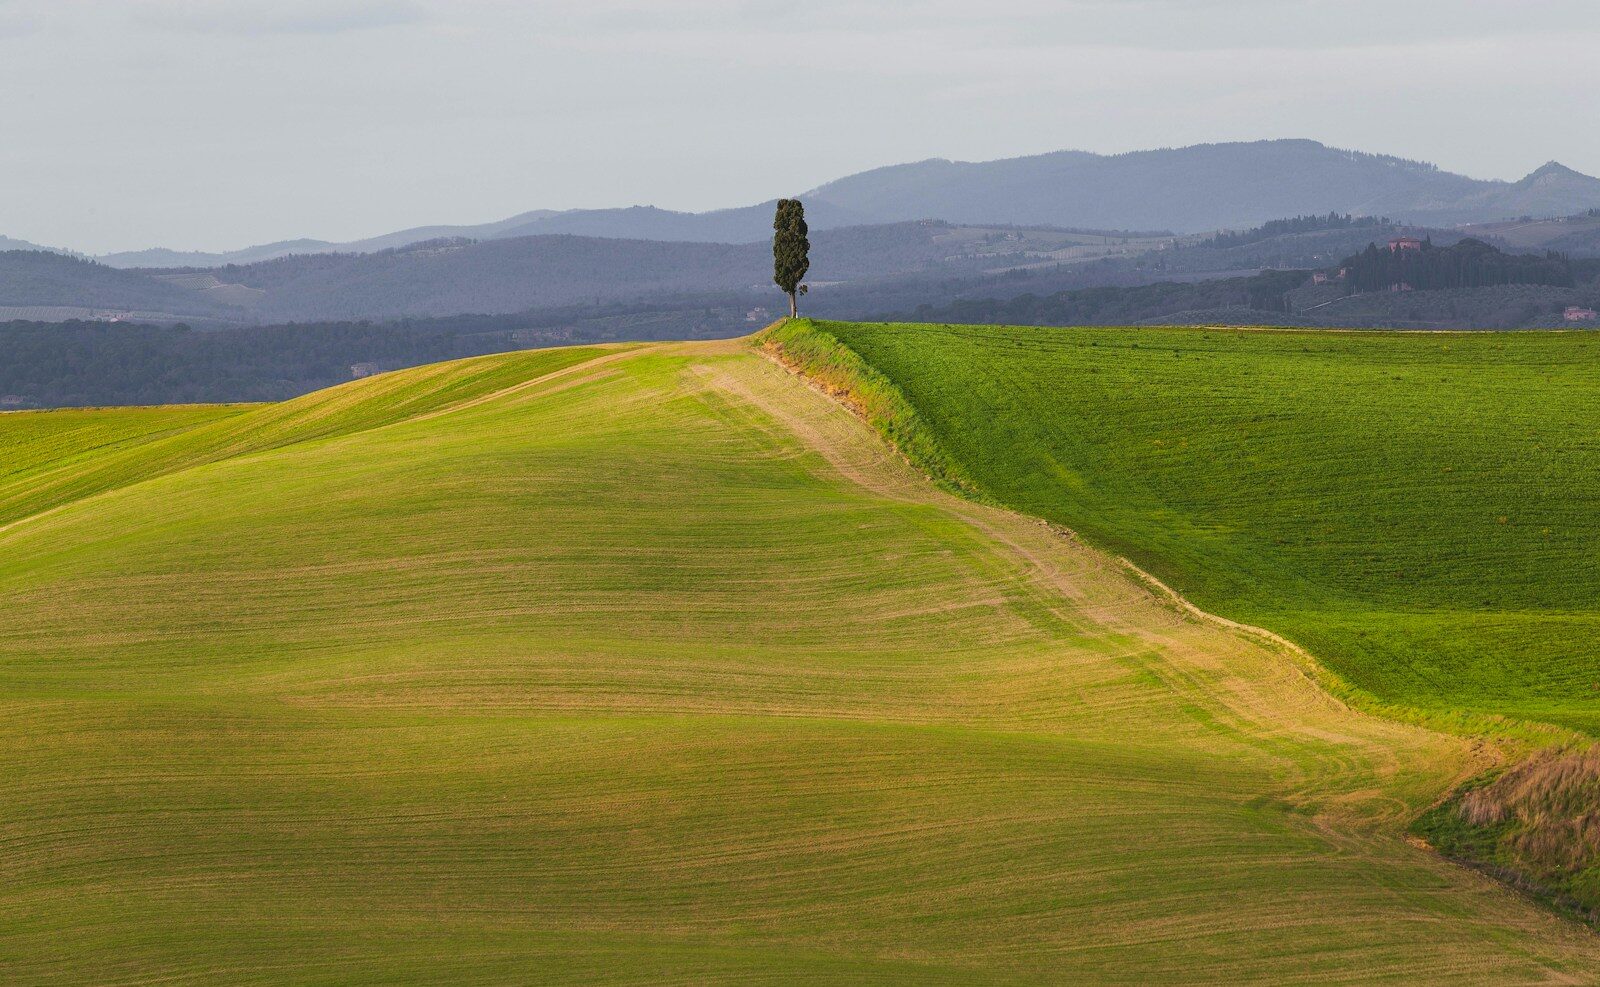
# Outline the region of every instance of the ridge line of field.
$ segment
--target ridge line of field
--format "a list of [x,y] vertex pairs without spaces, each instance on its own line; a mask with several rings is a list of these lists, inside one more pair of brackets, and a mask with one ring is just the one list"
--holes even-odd
[[[892,460],[904,467],[907,484],[902,486],[844,459],[806,423],[780,415],[782,423],[820,453],[841,475],[876,494],[904,502],[936,505],[1020,561],[1034,577],[1069,598],[1076,596],[1075,581],[1083,573],[1064,571],[1047,557],[1054,548],[1025,545],[1015,531],[1006,531],[1007,522],[1042,530],[1052,544],[1066,543],[1093,559],[1104,571],[1119,573],[1142,601],[1184,623],[1212,627],[1267,654],[1289,657],[1278,665],[1285,674],[1305,683],[1318,699],[1349,715],[1406,729],[1419,729],[1464,742],[1465,757],[1427,809],[1443,803],[1468,780],[1503,767],[1508,759],[1502,747],[1405,719],[1385,715],[1347,700],[1328,684],[1340,680],[1303,647],[1271,631],[1207,612],[1121,555],[1093,545],[1072,530],[957,489],[933,477],[871,424],[858,401],[846,400],[838,379],[825,385],[787,361],[785,351],[758,334],[750,339],[760,355],[778,370],[863,423],[887,448]],[[1172,648],[1169,634],[1108,612],[1095,615],[1106,626]],[[1171,688],[1208,690],[1190,668],[1173,665]],[[1444,857],[1406,830],[1415,818],[1408,814],[1395,820],[1398,837],[1437,856]],[[718,380],[718,385],[776,414],[775,409],[736,383]],[[1259,703],[1239,696],[1240,705],[1233,711],[1248,720],[1262,717]],[[1211,692],[1226,707],[1235,704],[1219,692]]]
[[[1427,808],[1401,822],[1408,841],[1456,864],[1493,878],[1514,893],[1527,896],[1588,926],[1595,916],[1519,869],[1494,865],[1475,850],[1437,845],[1432,838],[1444,813],[1452,812],[1465,796],[1484,785],[1541,770],[1560,772],[1567,761],[1581,760],[1592,741],[1576,730],[1541,721],[1518,719],[1501,714],[1445,710],[1436,712],[1384,700],[1346,680],[1302,645],[1277,632],[1207,611],[1118,551],[1097,548],[1077,532],[1029,514],[1012,511],[1062,537],[1094,548],[1112,559],[1148,591],[1190,617],[1261,642],[1285,657],[1326,697],[1354,713],[1459,737],[1470,744],[1471,755]],[[899,424],[919,427],[914,409],[896,384],[828,330],[805,319],[805,324],[779,325],[754,339],[763,355],[867,423],[911,467],[959,497],[1008,510],[982,493],[941,481],[929,467],[864,412],[863,402],[851,396],[850,370],[863,367],[880,403],[905,406]],[[820,381],[811,371],[821,366],[830,376]],[[913,453],[930,445],[911,446]],[[799,347],[785,344],[799,339]]]
[[[973,501],[1024,521],[1045,527],[1057,536],[1074,542],[1105,556],[1146,586],[1153,596],[1194,618],[1265,641],[1302,659],[1319,673],[1336,678],[1332,672],[1323,668],[1311,653],[1301,645],[1271,630],[1231,619],[1205,610],[1125,556],[1092,546],[1073,530],[992,502],[973,490]],[[803,380],[808,387],[841,405],[862,421],[873,424],[860,401],[850,400],[851,391],[822,384],[803,366],[793,361],[782,344],[774,345],[764,332],[754,337],[761,355],[791,375]],[[924,464],[917,461],[879,429],[874,428],[885,440],[898,458],[938,487],[951,487],[950,481],[928,473]],[[1345,708],[1368,715],[1368,711],[1360,709],[1332,690],[1327,690],[1332,698]],[[1326,684],[1315,674],[1307,675],[1326,690]],[[867,485],[854,471],[844,471],[846,475]],[[842,349],[849,349],[831,336],[826,336]],[[874,492],[889,493],[873,484]],[[957,488],[958,493],[966,493],[966,488]]]
[[[873,415],[873,404],[889,407],[898,431],[909,434],[923,431],[915,409],[895,384],[844,343],[812,320],[783,321],[750,338],[760,351],[847,408],[878,431],[901,458],[938,485],[979,503],[1008,510],[968,478],[930,435],[914,435],[915,442],[905,442],[879,423],[885,414]],[[1120,552],[1095,546],[1197,616],[1268,639],[1310,660],[1321,685],[1352,708],[1474,739],[1492,738],[1522,746],[1529,736],[1538,738],[1531,746],[1540,748],[1588,741],[1580,733],[1558,725],[1492,714],[1462,713],[1452,719],[1420,709],[1386,702],[1345,680],[1301,645],[1276,632],[1204,610]],[[1032,515],[1020,514],[1069,538],[1092,545],[1082,534]],[[874,392],[864,401],[859,393],[863,383]],[[1268,327],[1253,327],[1251,331],[1275,331]]]
[[[1262,639],[1320,666],[1312,654],[1301,645],[1269,629],[1238,621],[1204,610],[1171,586],[1123,555],[1096,548],[1143,583],[1157,596],[1193,617]],[[777,325],[752,338],[763,356],[792,375],[801,378],[808,386],[840,404],[870,426],[872,421],[859,400],[851,400],[853,394],[847,382],[840,387],[822,383],[802,361],[795,359],[791,350],[768,335]],[[1084,545],[1090,545],[1076,531],[994,503],[974,490],[978,502],[1050,529],[1059,536]],[[929,473],[927,464],[918,461],[888,436],[883,436],[896,455],[931,481],[941,486],[950,486],[949,481]],[[842,350],[853,353],[846,345],[820,330],[813,330],[816,334]],[[1334,698],[1347,708],[1356,709],[1343,697],[1335,694]],[[882,384],[899,392],[886,378]]]
[[[1124,556],[1091,546],[1075,531],[991,502],[975,490],[974,500],[984,505],[1046,528],[1058,536],[1101,552],[1147,587],[1153,595],[1192,617],[1263,640],[1302,659],[1322,674],[1331,675],[1306,648],[1268,629],[1238,621],[1204,610],[1169,585]],[[836,402],[868,425],[873,424],[860,399],[852,400],[853,393],[847,384],[835,386],[821,382],[780,343],[776,343],[767,335],[778,323],[753,338],[761,355],[788,373],[804,381],[808,387]],[[925,465],[915,459],[879,429],[875,428],[899,458],[936,485],[947,488],[954,486],[948,480],[929,473]],[[1345,708],[1368,715],[1335,692],[1328,690],[1332,698]],[[844,351],[849,349],[834,337],[816,329],[817,335],[824,337]],[[1308,676],[1326,689],[1326,684],[1313,674]],[[884,378],[883,384],[891,389],[895,386]],[[957,488],[957,492],[966,493],[965,488]]]
[[963,498],[1011,512],[1107,555],[1171,604],[1194,617],[1267,641],[1289,653],[1323,692],[1354,711],[1476,740],[1493,763],[1485,771],[1501,768],[1545,749],[1569,749],[1586,744],[1587,737],[1559,725],[1483,713],[1457,713],[1449,716],[1385,701],[1344,679],[1302,645],[1274,631],[1205,610],[1123,554],[1095,546],[1076,531],[1001,505],[971,481],[930,435],[925,434],[914,407],[895,384],[842,341],[808,318],[781,321],[749,338],[758,351],[870,425],[904,461],[936,485]]

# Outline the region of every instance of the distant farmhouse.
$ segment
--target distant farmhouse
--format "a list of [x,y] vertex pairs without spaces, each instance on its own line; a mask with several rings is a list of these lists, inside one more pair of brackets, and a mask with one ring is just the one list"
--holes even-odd
[[1423,249],[1424,244],[1422,240],[1414,237],[1406,236],[1400,236],[1390,240],[1388,246],[1391,253],[1415,250],[1419,251]]
[[361,379],[375,375],[380,372],[377,364],[373,362],[362,362],[351,365],[350,372],[352,379]]
[[1564,317],[1567,322],[1591,322],[1600,320],[1600,314],[1595,309],[1578,306],[1570,306],[1565,309]]

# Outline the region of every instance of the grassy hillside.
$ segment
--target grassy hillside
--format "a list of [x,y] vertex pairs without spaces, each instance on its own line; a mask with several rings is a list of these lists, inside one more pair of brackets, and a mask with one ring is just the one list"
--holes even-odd
[[1600,734],[1600,559],[1600,405],[1600,336],[1576,333],[1415,335],[1152,329],[1118,330],[827,324],[826,328],[901,389],[931,434],[982,490],[1008,505],[1070,526],[1141,563],[1209,609],[1283,632],[1325,658],[1349,680],[1383,700],[1427,710],[1502,713]]
[[1482,776],[1416,824],[1436,846],[1600,919],[1600,843],[1593,824],[1600,794],[1600,750],[1561,728],[1596,734],[1595,561],[1595,337],[1586,334],[1403,336],[1214,330],[1045,330],[793,323],[768,336],[790,361],[822,381],[849,365],[890,415],[868,416],[922,467],[966,491],[1063,523],[1135,559],[1212,610],[1290,635],[1342,673],[1328,685],[1371,709],[1460,731],[1555,746],[1509,771]]
[[243,406],[100,409],[8,414],[0,431],[0,531],[12,523],[129,484],[221,460],[302,442],[351,434],[499,393],[525,380],[593,358],[608,350],[597,347],[574,347],[463,360],[374,377],[242,414]]
[[[735,344],[513,354],[383,376],[277,407],[0,415],[8,474],[50,478],[41,495],[10,487],[0,558],[0,981],[11,983],[430,983],[1127,982],[1539,982],[1580,979],[1600,964],[1600,945],[1587,933],[1403,841],[1401,823],[1482,762],[1461,740],[1352,713],[1323,694],[1284,655],[1163,606],[1099,555],[1018,517],[939,494],[888,456],[875,435],[827,399]],[[110,441],[37,439],[100,428]]]

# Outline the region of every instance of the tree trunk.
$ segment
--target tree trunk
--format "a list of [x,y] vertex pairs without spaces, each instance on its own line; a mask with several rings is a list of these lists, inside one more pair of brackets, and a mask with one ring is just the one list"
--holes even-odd
[[797,318],[797,298],[796,293],[790,292],[788,295],[790,311],[790,318]]

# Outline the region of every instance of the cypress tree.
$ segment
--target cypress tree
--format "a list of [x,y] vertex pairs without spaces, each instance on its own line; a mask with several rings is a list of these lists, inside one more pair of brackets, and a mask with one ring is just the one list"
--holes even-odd
[[797,295],[806,293],[807,288],[802,282],[810,266],[808,230],[801,201],[797,199],[780,199],[777,205],[774,226],[773,254],[774,258],[774,281],[789,298],[790,318],[797,317]]

